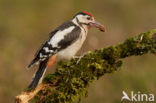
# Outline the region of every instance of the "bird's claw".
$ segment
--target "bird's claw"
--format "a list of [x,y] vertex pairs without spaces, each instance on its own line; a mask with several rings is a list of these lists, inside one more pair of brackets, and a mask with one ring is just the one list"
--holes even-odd
[[81,54],[83,55],[77,56],[72,57],[78,59],[76,63],[77,65],[79,63],[81,59],[85,56],[86,53]]

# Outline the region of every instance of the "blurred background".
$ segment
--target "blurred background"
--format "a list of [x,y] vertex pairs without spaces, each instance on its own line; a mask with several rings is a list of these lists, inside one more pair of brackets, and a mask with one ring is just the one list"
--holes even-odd
[[[88,37],[85,43],[79,53],[80,54],[86,51],[91,50],[97,49],[105,47],[116,44],[123,41],[127,38],[136,34],[150,30],[156,28],[156,0],[0,0],[0,66],[0,103],[14,103],[14,97],[27,87],[30,82],[35,69],[27,70],[26,71],[26,67],[32,59],[35,52],[40,46],[48,37],[48,33],[64,22],[71,19],[77,12],[81,11],[85,11],[89,12],[94,15],[97,21],[98,21],[105,25],[107,32],[104,33],[100,32],[96,29],[90,29]],[[155,77],[156,69],[156,56],[149,54],[139,57],[132,57],[124,59],[124,64],[120,70],[112,74],[106,75],[101,78],[97,81],[92,84],[89,89],[89,93],[87,98],[83,98],[82,103],[120,103],[121,98],[123,90],[130,94],[132,90],[137,93],[139,91],[142,93],[152,93],[156,95],[156,75]],[[47,74],[53,72],[55,68],[54,67],[48,70]]]

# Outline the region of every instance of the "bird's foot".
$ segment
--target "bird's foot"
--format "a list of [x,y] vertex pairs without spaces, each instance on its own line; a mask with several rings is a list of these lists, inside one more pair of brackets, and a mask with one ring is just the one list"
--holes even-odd
[[83,55],[77,56],[72,57],[78,59],[76,63],[77,65],[79,63],[82,58],[87,54],[85,53],[81,54]]

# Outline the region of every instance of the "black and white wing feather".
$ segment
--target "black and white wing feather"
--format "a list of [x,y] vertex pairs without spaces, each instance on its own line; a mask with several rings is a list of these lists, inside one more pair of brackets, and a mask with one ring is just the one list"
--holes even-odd
[[69,21],[63,24],[54,31],[50,33],[50,38],[43,44],[42,44],[41,48],[37,51],[34,58],[30,63],[28,66],[28,68],[33,66],[33,65],[38,63],[39,62],[49,59],[49,57],[50,57],[60,51],[66,48],[76,41],[79,38],[81,31],[80,27],[79,27],[71,21]]

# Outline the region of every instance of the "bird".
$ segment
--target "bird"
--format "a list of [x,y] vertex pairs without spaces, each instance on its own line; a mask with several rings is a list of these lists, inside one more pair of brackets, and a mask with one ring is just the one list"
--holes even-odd
[[83,11],[84,12],[79,12],[70,20],[64,23],[51,32],[48,34],[50,34],[49,37],[41,46],[37,51],[32,60],[29,64],[28,67],[29,68],[33,67],[35,65],[39,65],[37,70],[34,75],[31,82],[28,87],[29,90],[34,90],[41,82],[42,84],[42,80],[47,69],[48,68],[50,68],[56,61],[65,60],[69,60],[73,58],[82,46],[87,36],[88,30],[93,27],[97,28],[101,31],[104,32],[105,30],[104,26],[98,22],[94,19],[93,15],[87,12]]

